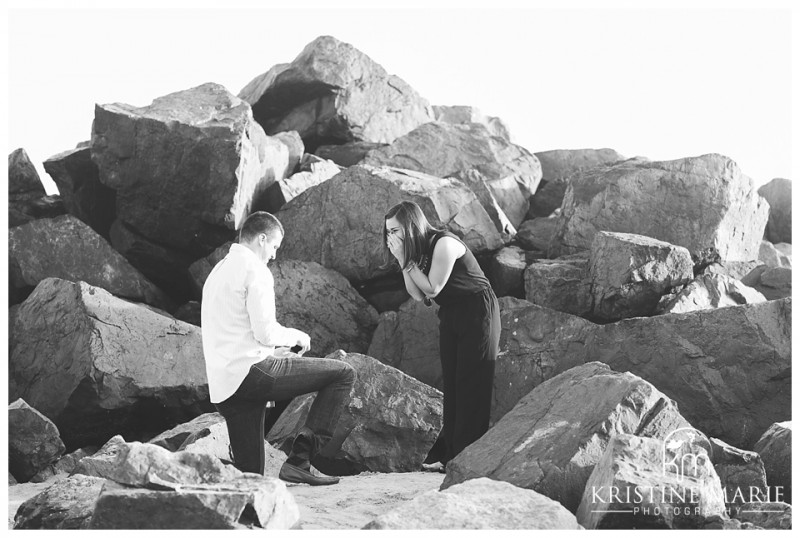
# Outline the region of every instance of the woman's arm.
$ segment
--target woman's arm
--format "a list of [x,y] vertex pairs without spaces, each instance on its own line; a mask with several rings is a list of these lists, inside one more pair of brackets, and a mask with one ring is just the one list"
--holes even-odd
[[409,294],[414,300],[419,301],[423,300],[425,298],[425,294],[419,289],[415,283],[411,278],[408,271],[402,271],[404,281],[406,289]]
[[459,241],[453,238],[444,236],[437,242],[433,252],[430,271],[427,275],[414,264],[404,272],[404,279],[407,274],[422,294],[431,298],[436,297],[444,287],[451,274],[455,261],[466,252],[466,247]]

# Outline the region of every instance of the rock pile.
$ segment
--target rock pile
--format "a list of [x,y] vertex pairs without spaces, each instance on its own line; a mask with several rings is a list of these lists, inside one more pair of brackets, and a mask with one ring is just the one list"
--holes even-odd
[[[313,465],[328,474],[417,472],[443,426],[437,307],[412,301],[381,248],[384,214],[403,199],[418,202],[433,225],[454,232],[473,251],[501,300],[501,350],[496,362],[490,430],[448,464],[442,486],[374,519],[369,528],[788,528],[791,521],[791,182],[778,178],[758,190],[730,157],[712,154],[661,162],[625,158],[613,149],[565,149],[533,152],[512,142],[505,122],[468,106],[435,106],[354,46],[325,35],[309,43],[292,62],[273,66],[237,94],[213,82],[158,97],[142,108],[120,103],[96,105],[90,139],[43,162],[61,194],[48,197],[24,149],[9,154],[9,482],[56,480],[48,490],[24,503],[16,514],[15,528],[288,528],[302,525],[292,494],[275,478],[290,440],[302,424],[314,394],[277,404],[269,420],[266,477],[244,474],[232,467],[227,427],[209,402],[198,315],[206,276],[227,253],[243,220],[256,209],[276,213],[287,233],[273,263],[278,321],[311,334],[313,356],[333,356],[354,366],[358,378],[331,444]],[[606,491],[673,491],[680,486],[695,493],[690,497],[608,497]],[[690,477],[666,464],[685,457],[692,462]]]

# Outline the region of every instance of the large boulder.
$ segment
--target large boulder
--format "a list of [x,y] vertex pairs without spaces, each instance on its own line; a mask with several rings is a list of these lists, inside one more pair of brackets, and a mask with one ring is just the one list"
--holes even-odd
[[632,374],[612,371],[607,365],[591,362],[568,370],[538,385],[482,437],[448,463],[442,489],[479,477],[502,480],[523,488],[532,489],[560,503],[574,513],[580,504],[586,483],[613,434],[627,433],[663,439],[676,429],[688,426],[673,402],[649,383]]
[[745,286],[753,288],[763,295],[768,300],[775,300],[790,297],[792,296],[792,269],[785,267],[773,267],[771,268],[766,265],[759,265],[740,279]]
[[738,518],[741,513],[741,507],[752,499],[765,498],[768,493],[766,476],[763,462],[757,452],[738,449],[718,439],[712,437],[709,441],[711,445],[710,457],[725,493],[726,506],[730,516]]
[[534,304],[554,310],[582,317],[586,317],[591,315],[593,303],[591,289],[591,280],[589,274],[589,261],[585,255],[577,254],[552,260],[538,260],[528,265],[524,273],[524,279],[525,299]]
[[717,274],[731,278],[735,280],[741,280],[755,268],[764,264],[757,260],[751,260],[749,261],[724,261],[712,263],[703,268],[702,274]]
[[417,171],[439,177],[449,177],[474,168],[484,176],[487,185],[513,226],[518,226],[524,219],[528,209],[530,196],[535,192],[541,178],[541,169],[537,158],[524,148],[513,144],[502,138],[492,136],[485,126],[475,123],[454,125],[440,122],[430,122],[419,127],[385,147],[370,151],[361,163],[382,166],[389,166]]
[[299,508],[283,482],[275,478],[267,478],[248,473],[242,476],[220,484],[178,486],[172,491],[125,487],[110,481],[105,483],[96,502],[89,529],[155,529],[264,529],[271,530],[295,528],[299,521]]
[[104,290],[85,284],[49,278],[42,281],[27,300],[19,306],[10,340],[9,377],[9,395],[11,399],[23,398],[56,424],[68,449],[102,442],[115,433],[139,435],[147,431],[160,431],[198,415],[207,407],[208,390],[203,357],[200,330],[196,327],[159,314],[148,308],[116,298]]
[[276,313],[279,321],[284,325],[302,330],[311,336],[310,356],[322,356],[342,348],[354,353],[365,353],[368,349],[379,320],[377,312],[342,275],[317,263],[292,260],[276,260],[269,265],[275,281]]
[[556,217],[540,217],[524,221],[519,227],[515,238],[522,248],[546,252],[549,244],[555,231],[558,221]]
[[775,245],[768,241],[762,240],[759,250],[758,259],[769,267],[779,267],[786,266],[791,267],[790,256],[788,257],[783,254],[777,249]]
[[501,312],[500,352],[496,360],[491,418],[491,423],[497,422],[534,388],[552,377],[581,364],[574,354],[575,349],[582,347],[595,325],[579,317],[557,311],[514,298],[503,297],[499,300]]
[[[442,423],[442,396],[439,391],[371,357],[339,351],[328,356],[348,363],[356,369],[357,379],[351,392],[351,399],[343,411],[330,443],[312,463],[324,473],[336,475],[355,474],[366,471],[385,472],[404,472],[418,470],[438,436]],[[268,441],[288,451],[290,442],[303,425],[315,394],[294,399],[269,432]]]
[[756,304],[624,320],[595,328],[580,351],[584,356],[584,362],[600,361],[619,371],[627,371],[646,379],[678,403],[684,417],[703,432],[739,448],[750,449],[759,437],[774,421],[789,420],[791,404],[791,299]]
[[756,193],[751,179],[742,174],[734,161],[721,155],[710,155],[659,162],[625,161],[611,166],[592,169],[572,178],[566,191],[557,230],[550,245],[549,255],[553,257],[590,248],[595,235],[600,231],[635,233],[687,248],[695,259],[702,259],[709,249],[716,249],[721,260],[751,260],[756,258],[768,215],[768,204]]
[[[722,487],[703,442],[685,448],[685,442],[679,443],[676,449],[670,449],[671,445],[660,440],[622,433],[613,436],[589,479],[576,515],[579,522],[587,529],[704,529],[707,518],[724,516],[726,509]],[[691,456],[693,463],[679,466],[676,470],[665,463],[676,454],[682,462]]]
[[593,315],[604,320],[617,320],[630,317],[653,315],[662,296],[670,292],[672,288],[686,284],[693,279],[693,262],[688,249],[647,237],[626,233],[598,232],[594,237],[591,248],[589,268],[593,300]]
[[91,155],[99,170],[100,182],[116,191],[117,218],[146,239],[197,257],[206,255],[233,235],[271,182],[287,176],[297,166],[290,148],[282,139],[267,136],[253,118],[249,105],[231,94],[221,85],[209,83],[157,98],[148,106],[139,108],[119,103],[96,106],[92,132]]
[[764,463],[768,486],[774,490],[780,487],[783,494],[782,498],[771,497],[791,504],[792,494],[792,436],[791,421],[773,423],[761,436],[753,448],[760,456]]
[[[461,181],[471,189],[485,209],[501,235],[504,243],[511,241],[516,236],[516,229],[498,202],[495,194],[501,190],[500,182],[493,182],[494,188],[490,188],[489,183],[484,175],[476,169],[470,169],[457,172],[452,177]],[[502,182],[505,187],[505,192],[514,196],[519,190],[514,184],[512,178],[508,178]]]
[[116,192],[100,182],[98,166],[91,160],[91,147],[87,144],[52,156],[43,162],[44,169],[51,177],[58,188],[67,212],[84,222],[104,238],[109,239],[110,227],[116,217]]
[[792,506],[783,502],[754,502],[743,505],[736,519],[755,525],[757,528],[779,530],[790,530],[792,527]]
[[552,150],[534,153],[541,163],[542,171],[542,182],[531,200],[529,217],[547,217],[560,207],[570,178],[577,174],[593,168],[614,163],[626,159],[613,149],[604,148],[600,149]]
[[573,514],[558,503],[534,491],[521,488],[505,482],[483,478],[477,478],[454,486],[445,491],[429,491],[374,519],[364,529],[420,530],[425,529],[522,529],[528,530],[581,529]]
[[30,406],[20,398],[8,405],[8,458],[9,472],[14,475],[17,482],[26,482],[64,453],[65,447],[59,435],[59,431],[51,421],[34,408]]
[[442,390],[442,373],[439,348],[439,334],[438,305],[434,303],[426,307],[423,302],[410,299],[401,305],[397,311],[388,311],[382,313],[368,350],[367,355],[399,370],[437,389]]
[[[222,460],[233,461],[227,425],[224,418],[218,413],[206,413],[188,422],[160,434],[148,442],[168,449],[173,452],[180,451],[210,455]],[[287,458],[286,454],[273,447],[269,443],[265,443],[265,465],[264,476],[277,477],[281,467]]]
[[41,281],[51,277],[74,281],[82,281],[105,290],[119,297],[146,303],[169,310],[173,307],[168,297],[137,270],[104,239],[85,223],[70,214],[51,219],[40,219],[9,230],[9,275],[12,303],[23,301]]
[[765,198],[769,204],[769,217],[764,234],[764,238],[773,243],[792,243],[792,181],[784,178],[775,178],[758,189],[758,194]]
[[110,465],[99,468],[101,476],[109,481],[104,485],[96,504],[90,528],[150,528],[154,529],[175,528],[291,528],[299,517],[297,506],[281,481],[249,473],[243,473],[208,454],[181,451],[173,453],[162,447],[147,443],[121,443],[116,446],[116,453]]
[[389,273],[381,249],[385,213],[394,205],[404,200],[414,201],[420,206],[433,226],[446,229],[461,237],[470,249],[477,254],[497,249],[503,244],[500,235],[484,209],[475,196],[463,183],[452,179],[444,179],[408,170],[358,165],[347,169],[325,182],[306,191],[283,207],[277,214],[286,231],[282,246],[278,253],[279,259],[314,261],[337,271],[352,281],[362,281]]
[[267,134],[291,130],[297,131],[311,153],[319,145],[359,141],[389,143],[420,125],[433,120],[433,114],[429,103],[404,81],[395,75],[389,75],[384,68],[353,46],[329,36],[320,36],[308,44],[290,64],[278,64],[246,85],[239,93],[239,97],[251,105],[255,119],[263,126]]
[[701,274],[690,283],[665,304],[661,313],[681,313],[699,310],[746,304],[754,304],[763,302],[767,300],[761,293],[754,289],[744,285],[741,281],[719,274]]
[[14,529],[88,529],[90,524],[96,502],[106,480],[102,478],[77,474],[70,477],[58,480],[45,490],[22,503],[14,516]]
[[37,171],[23,148],[19,148],[9,154],[8,163],[9,226],[12,227],[29,222],[36,218],[34,204],[46,195],[45,191]]
[[446,106],[434,105],[433,110],[435,121],[453,124],[460,124],[479,123],[485,126],[492,136],[501,137],[511,142],[511,137],[509,129],[503,120],[498,117],[484,115],[477,107],[458,105]]

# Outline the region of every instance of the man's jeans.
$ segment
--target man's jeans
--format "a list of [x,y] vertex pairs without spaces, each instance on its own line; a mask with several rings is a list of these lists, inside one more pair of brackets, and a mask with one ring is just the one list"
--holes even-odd
[[241,471],[263,474],[265,465],[264,424],[268,402],[286,400],[308,393],[318,392],[308,414],[305,426],[309,428],[323,445],[330,439],[343,408],[349,401],[351,388],[355,380],[355,370],[347,363],[333,359],[294,356],[280,358],[270,357],[251,366],[250,371],[234,394],[226,400],[215,405],[226,421],[234,464]]

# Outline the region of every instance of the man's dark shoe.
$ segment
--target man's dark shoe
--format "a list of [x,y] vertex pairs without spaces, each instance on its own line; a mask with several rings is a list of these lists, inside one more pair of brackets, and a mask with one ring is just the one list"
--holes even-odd
[[340,482],[338,477],[317,476],[309,472],[289,463],[284,463],[279,472],[279,479],[289,483],[305,484],[315,486],[332,485]]

